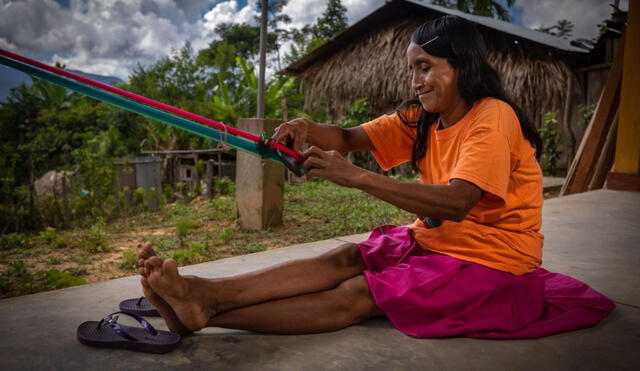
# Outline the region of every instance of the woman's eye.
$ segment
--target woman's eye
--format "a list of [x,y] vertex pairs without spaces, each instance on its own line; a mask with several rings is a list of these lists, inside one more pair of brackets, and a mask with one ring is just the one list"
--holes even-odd
[[431,68],[430,66],[421,66],[421,70],[424,72],[428,72]]

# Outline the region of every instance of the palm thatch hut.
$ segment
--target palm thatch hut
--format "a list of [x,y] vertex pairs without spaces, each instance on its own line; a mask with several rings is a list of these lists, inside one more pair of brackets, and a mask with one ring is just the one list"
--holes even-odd
[[286,68],[283,72],[301,78],[305,100],[305,109],[325,109],[335,121],[342,117],[355,99],[364,97],[368,99],[373,113],[380,114],[390,112],[402,101],[412,96],[409,70],[406,65],[405,53],[411,34],[416,27],[428,20],[447,14],[457,15],[475,23],[487,42],[490,53],[490,62],[500,74],[507,91],[538,126],[545,112],[562,110],[571,69],[586,54],[585,50],[571,45],[569,41],[492,18],[470,15],[459,11],[411,0],[388,0],[385,4],[329,41]]

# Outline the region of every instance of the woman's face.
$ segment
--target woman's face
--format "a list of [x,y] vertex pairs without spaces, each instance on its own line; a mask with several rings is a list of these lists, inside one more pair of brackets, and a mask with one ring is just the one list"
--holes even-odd
[[411,42],[406,52],[409,66],[412,72],[412,89],[416,94],[424,109],[427,111],[441,114],[453,109],[458,102],[462,99],[458,90],[458,70],[453,68],[448,62],[446,58],[441,58],[432,56],[427,53],[418,45]]

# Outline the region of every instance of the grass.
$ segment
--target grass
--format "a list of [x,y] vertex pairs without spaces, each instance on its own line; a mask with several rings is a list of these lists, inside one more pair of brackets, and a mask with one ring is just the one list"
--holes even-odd
[[10,296],[16,296],[10,294],[19,293],[22,295],[84,284],[86,281],[82,278],[76,277],[87,273],[86,271],[76,270],[70,270],[60,271],[56,269],[42,270],[38,270],[34,272],[29,271],[26,264],[20,260],[9,263],[7,271],[0,272],[0,292],[3,297]]
[[212,200],[197,199],[189,203],[180,201],[164,206],[157,212],[146,211],[134,216],[109,223],[99,220],[90,228],[65,231],[48,228],[40,233],[0,235],[0,297],[9,297],[136,274],[135,264],[138,247],[150,241],[162,258],[174,258],[180,266],[273,249],[299,243],[309,242],[368,231],[380,224],[406,224],[413,220],[414,216],[357,190],[340,187],[325,181],[312,181],[293,186],[285,185],[284,226],[258,231],[243,231],[237,225],[233,183],[225,184],[225,193]]

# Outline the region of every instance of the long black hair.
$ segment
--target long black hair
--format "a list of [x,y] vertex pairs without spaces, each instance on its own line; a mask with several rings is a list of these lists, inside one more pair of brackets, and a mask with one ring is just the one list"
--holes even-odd
[[[441,58],[445,58],[452,67],[458,69],[458,89],[462,98],[470,106],[480,99],[487,97],[495,98],[503,101],[510,105],[518,117],[523,135],[536,149],[536,159],[540,158],[543,148],[542,141],[534,126],[521,109],[509,98],[504,90],[498,73],[487,62],[487,48],[483,38],[474,24],[462,18],[455,16],[447,15],[427,22],[418,27],[411,36],[411,42],[421,46],[424,51],[430,55]],[[412,99],[401,103],[396,110],[400,118],[406,125],[416,128],[417,134],[413,144],[411,165],[416,172],[420,172],[417,162],[425,156],[428,136],[430,126],[438,120],[439,114],[422,109],[417,121],[410,121],[405,114],[408,108],[415,106],[423,107],[418,99]]]

